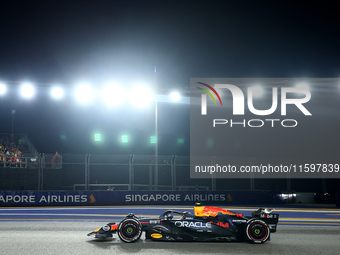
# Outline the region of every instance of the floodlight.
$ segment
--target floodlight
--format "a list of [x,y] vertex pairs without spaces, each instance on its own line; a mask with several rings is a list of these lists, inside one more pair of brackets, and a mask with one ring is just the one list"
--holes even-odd
[[119,105],[125,100],[126,96],[124,91],[120,86],[113,84],[105,86],[102,91],[102,96],[106,104],[110,106],[115,106]]
[[75,95],[78,102],[84,104],[90,103],[93,100],[94,96],[94,91],[90,86],[85,84],[86,85],[81,85],[76,88]]
[[0,95],[4,95],[6,93],[7,89],[5,84],[0,82]]
[[177,92],[172,92],[170,95],[170,99],[173,101],[179,101],[181,97],[179,93]]
[[35,88],[29,83],[24,83],[21,87],[20,89],[20,93],[22,97],[28,99],[33,97],[35,93]]
[[152,94],[148,87],[135,87],[132,91],[131,96],[130,94],[130,99],[132,103],[132,104],[138,107],[142,107],[147,105],[151,103],[152,99]]
[[53,87],[51,90],[51,94],[52,98],[56,99],[60,99],[64,96],[64,92],[62,88],[60,87]]

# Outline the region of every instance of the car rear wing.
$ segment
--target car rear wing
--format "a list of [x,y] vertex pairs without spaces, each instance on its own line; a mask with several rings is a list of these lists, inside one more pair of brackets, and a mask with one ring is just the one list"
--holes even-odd
[[279,220],[279,214],[277,214],[271,213],[275,210],[273,209],[266,209],[260,208],[253,212],[252,213],[252,218],[257,218],[267,223],[272,233],[276,232],[277,226],[277,224]]

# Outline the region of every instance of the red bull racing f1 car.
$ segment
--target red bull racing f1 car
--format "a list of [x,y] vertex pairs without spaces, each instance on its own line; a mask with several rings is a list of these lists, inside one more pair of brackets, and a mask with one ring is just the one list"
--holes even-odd
[[217,207],[203,206],[197,203],[194,209],[194,214],[187,212],[182,212],[171,210],[167,210],[157,218],[149,218],[137,217],[132,213],[128,215],[119,223],[110,223],[99,229],[95,230],[87,235],[97,238],[104,239],[112,236],[112,234],[117,234],[122,241],[129,243],[135,242],[140,239],[143,231],[147,239],[162,241],[247,241],[253,243],[263,243],[270,240],[270,234],[276,232],[279,214],[272,214],[273,210],[260,208],[253,212],[251,216],[247,216]]

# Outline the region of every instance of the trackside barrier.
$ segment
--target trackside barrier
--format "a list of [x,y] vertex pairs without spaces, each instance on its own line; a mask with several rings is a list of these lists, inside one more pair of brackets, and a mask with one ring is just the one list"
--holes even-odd
[[[107,188],[110,187],[113,189],[115,189],[117,187],[122,187],[123,190],[128,190],[129,186],[129,184],[88,184],[90,191],[91,189],[91,187],[103,187]],[[196,185],[198,186],[178,186],[177,189],[180,190],[209,190],[209,187],[207,186],[200,186]],[[152,186],[145,184],[134,184],[135,189],[139,187],[143,188],[144,190],[148,190],[153,187],[154,186]],[[87,186],[84,184],[75,184],[74,183],[73,188],[74,191],[83,189]],[[162,188],[165,190],[171,190],[172,187],[168,185],[158,185],[158,187]]]
[[41,191],[0,191],[0,206],[77,206],[101,206],[124,205],[193,205],[197,202],[207,205],[221,205],[244,204],[279,204],[284,202],[278,193],[270,191]]

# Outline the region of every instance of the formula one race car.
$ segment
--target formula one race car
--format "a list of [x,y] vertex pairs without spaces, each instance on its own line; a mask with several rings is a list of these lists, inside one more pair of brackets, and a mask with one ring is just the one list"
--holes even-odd
[[88,234],[88,236],[92,236],[96,238],[104,239],[112,236],[112,234],[117,233],[120,239],[125,242],[130,243],[139,240],[144,230],[146,239],[165,241],[248,241],[252,243],[263,243],[270,239],[270,234],[276,232],[279,214],[272,214],[273,210],[260,208],[253,212],[251,216],[247,216],[216,207],[201,206],[198,202],[194,208],[194,215],[189,212],[180,212],[172,210],[167,210],[157,218],[138,218],[132,213],[126,216],[119,224],[111,223]]

